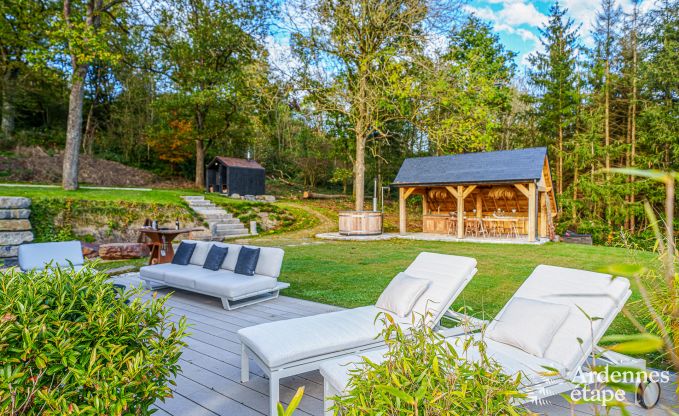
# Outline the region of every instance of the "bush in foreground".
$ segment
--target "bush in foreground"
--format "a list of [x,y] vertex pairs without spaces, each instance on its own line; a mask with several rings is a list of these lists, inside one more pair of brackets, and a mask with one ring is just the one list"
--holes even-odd
[[[385,329],[382,334],[388,347],[386,358],[382,363],[375,363],[364,357],[362,363],[351,371],[348,394],[335,397],[334,413],[344,416],[373,415],[405,416],[418,415],[516,415],[525,412],[520,408],[512,406],[513,399],[523,397],[519,392],[520,376],[511,377],[502,373],[500,367],[485,355],[485,343],[469,338],[456,350],[439,334],[420,322],[405,334],[387,313],[379,317],[385,321]],[[468,360],[466,356],[470,349],[478,349],[479,360]]]
[[156,400],[171,397],[170,383],[180,368],[177,363],[181,353],[186,326],[184,317],[173,323],[165,304],[167,298],[140,299],[141,289],[133,289],[124,294],[119,293],[106,281],[107,276],[92,270],[74,271],[54,269],[46,271],[24,273],[14,270],[0,274],[0,414],[19,415],[45,414],[50,415],[74,414],[143,415],[152,413],[150,407]]

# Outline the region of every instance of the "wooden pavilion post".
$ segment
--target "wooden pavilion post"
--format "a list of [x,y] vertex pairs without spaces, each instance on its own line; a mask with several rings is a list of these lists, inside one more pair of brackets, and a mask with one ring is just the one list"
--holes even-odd
[[399,230],[401,235],[406,234],[406,228],[407,220],[406,215],[405,192],[405,188],[401,187],[399,189]]
[[547,196],[547,192],[540,192],[540,196],[539,215],[540,219],[539,224],[539,237],[547,237],[547,209],[546,205],[548,202]]
[[428,188],[424,188],[424,192],[422,196],[422,213],[423,215],[427,215],[428,213]]
[[476,217],[478,218],[482,218],[483,214],[483,210],[482,195],[481,191],[479,191],[476,196],[476,201],[475,199],[476,207]]
[[407,221],[406,199],[412,194],[415,189],[415,187],[407,188],[399,187],[399,230],[402,235],[406,234]]
[[537,197],[536,186],[535,182],[530,182],[528,188],[528,241],[536,241],[537,217]]
[[458,186],[457,189],[457,238],[463,239],[464,237],[464,186]]

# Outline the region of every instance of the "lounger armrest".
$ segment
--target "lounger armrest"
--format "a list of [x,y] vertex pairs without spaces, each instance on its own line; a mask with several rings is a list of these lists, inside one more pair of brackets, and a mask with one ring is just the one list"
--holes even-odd
[[646,360],[634,357],[632,357],[613,351],[605,349],[599,346],[595,346],[594,351],[597,355],[599,360],[607,362],[614,365],[627,367],[638,368],[642,370],[646,370]]
[[460,335],[466,333],[475,332],[479,331],[488,324],[488,321],[481,320],[477,318],[457,312],[449,310],[444,313],[441,321],[445,320],[453,323],[455,326],[451,328],[445,328],[440,331],[448,336]]

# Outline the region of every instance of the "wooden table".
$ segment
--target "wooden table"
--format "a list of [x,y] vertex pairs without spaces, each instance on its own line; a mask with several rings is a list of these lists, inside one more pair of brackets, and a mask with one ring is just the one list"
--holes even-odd
[[188,229],[163,229],[141,228],[139,230],[142,235],[147,237],[152,241],[148,244],[150,248],[150,257],[149,264],[159,264],[172,262],[171,261],[174,255],[174,251],[172,242],[177,236],[181,234],[200,230],[196,228]]

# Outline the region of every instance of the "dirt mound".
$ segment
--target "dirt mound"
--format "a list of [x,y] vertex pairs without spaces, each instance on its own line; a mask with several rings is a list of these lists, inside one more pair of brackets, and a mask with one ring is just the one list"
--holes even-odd
[[[52,156],[39,147],[21,147],[16,149],[13,156],[0,156],[0,180],[7,182],[22,182],[53,183],[57,184],[61,182],[63,157],[60,153]],[[79,181],[83,184],[98,186],[137,187],[146,187],[158,185],[167,185],[167,182],[152,173],[116,162],[84,155],[80,155],[80,164]]]

